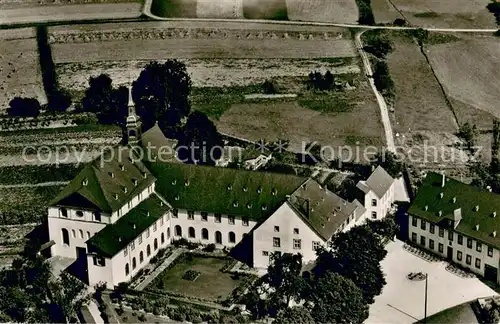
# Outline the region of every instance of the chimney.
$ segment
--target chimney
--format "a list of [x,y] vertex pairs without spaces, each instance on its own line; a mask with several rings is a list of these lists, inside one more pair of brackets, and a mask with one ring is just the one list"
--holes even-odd
[[441,183],[441,187],[445,188],[443,187],[445,187],[446,179],[445,173],[443,171],[442,176]]
[[496,237],[497,232],[495,231],[492,232],[492,237]]
[[479,211],[479,205],[476,205],[474,209],[475,211]]
[[456,203],[456,197],[453,197],[452,201],[454,202],[452,203]]
[[497,214],[495,210],[492,214],[492,217],[495,218]]
[[479,231],[479,225],[478,223],[475,227],[475,230],[478,231]]
[[441,199],[443,198],[444,194],[445,193],[441,192],[440,195],[439,195]]

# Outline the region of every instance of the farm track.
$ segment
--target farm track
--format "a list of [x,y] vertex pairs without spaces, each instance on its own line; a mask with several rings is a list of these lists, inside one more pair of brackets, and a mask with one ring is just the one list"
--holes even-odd
[[0,184],[0,188],[6,189],[15,188],[23,188],[42,187],[57,186],[61,185],[66,185],[70,182],[68,181],[52,181],[48,182],[39,183],[31,184],[27,183],[21,184]]

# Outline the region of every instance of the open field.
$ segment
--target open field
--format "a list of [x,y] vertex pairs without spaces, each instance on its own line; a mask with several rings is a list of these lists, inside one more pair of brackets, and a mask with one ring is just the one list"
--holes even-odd
[[[164,271],[151,283],[150,287],[154,289],[163,289],[170,292],[184,294],[188,296],[213,300],[220,298],[224,299],[230,295],[232,291],[243,283],[244,279],[233,279],[231,274],[219,271],[229,260],[211,257],[202,257],[186,255],[180,256],[181,260],[177,261],[173,267]],[[186,280],[182,278],[187,270],[193,270],[201,273],[194,281]],[[163,282],[163,288],[158,288],[159,281]]]
[[289,20],[296,21],[309,21],[324,22],[347,23],[356,24],[358,19],[358,8],[354,0],[317,0],[313,1],[307,0],[287,0],[286,3],[287,11]]
[[260,19],[283,20],[288,20],[287,9],[287,5],[286,0],[243,0],[243,7],[244,17],[250,19]]
[[[488,11],[486,7],[490,0],[463,0],[451,1],[417,0],[392,0],[392,2],[403,14],[405,19],[412,25],[430,27],[455,28],[495,28],[496,24],[493,14]],[[377,22],[383,22],[392,21],[396,12],[388,0],[375,0],[373,7],[375,17]],[[384,1],[387,1],[385,6]]]
[[37,98],[42,104],[47,102],[43,87],[40,65],[38,59],[38,53],[35,30],[30,28],[23,28],[25,29],[0,30],[0,112],[8,107],[10,100],[17,96]]
[[404,18],[400,14],[388,0],[371,0],[371,5],[375,20],[378,23],[392,23],[395,19],[400,18]]
[[500,45],[497,38],[491,37],[468,37],[462,36],[462,40],[444,44],[433,45],[428,47],[428,56],[435,71],[448,96],[451,98],[460,123],[471,122],[477,124],[480,129],[490,129],[493,117],[500,118],[500,110],[498,106],[500,99],[500,68],[498,64],[500,57]]

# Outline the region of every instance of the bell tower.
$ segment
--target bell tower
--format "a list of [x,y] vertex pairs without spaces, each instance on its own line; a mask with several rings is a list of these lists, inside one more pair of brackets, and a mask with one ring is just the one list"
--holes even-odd
[[126,143],[130,145],[136,145],[140,143],[141,137],[141,124],[140,117],[136,115],[134,103],[132,97],[132,86],[129,86],[128,115],[126,122]]

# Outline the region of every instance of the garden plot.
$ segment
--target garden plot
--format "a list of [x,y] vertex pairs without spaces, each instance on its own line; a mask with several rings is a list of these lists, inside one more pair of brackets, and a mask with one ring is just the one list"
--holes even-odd
[[43,104],[47,102],[43,87],[41,72],[38,60],[38,53],[35,35],[35,30],[30,28],[23,29],[5,30],[0,30],[0,114],[8,107],[9,102],[16,96],[37,98]]
[[358,19],[359,13],[355,0],[286,0],[287,11],[289,20],[298,21],[312,21],[323,22],[346,23],[356,24]]
[[[360,69],[356,58],[348,58],[321,60],[303,59],[299,60],[281,59],[269,59],[265,60],[253,59],[213,59],[209,60],[199,59],[192,59],[182,60],[186,65],[194,87],[215,87],[242,86],[260,83],[270,78],[305,77],[312,71],[320,71],[324,73],[328,70],[335,74],[360,74]],[[115,85],[128,85],[131,79],[136,79],[148,61],[108,61],[104,62],[72,63],[57,64],[56,69],[62,88],[82,93],[88,86],[88,81],[90,77],[106,73],[111,77]]]
[[406,19],[412,24],[418,26],[460,28],[495,28],[496,24],[493,14],[489,12],[486,6],[492,1],[488,0],[464,0],[450,1],[420,0],[393,0],[392,3],[401,11]]
[[468,38],[462,37],[461,41],[435,45],[428,47],[428,56],[437,76],[449,97],[451,98],[460,123],[473,122],[483,129],[491,128],[493,117],[500,118],[500,110],[498,106],[500,99],[500,70],[498,63],[500,56],[500,45],[497,38],[484,37]]

